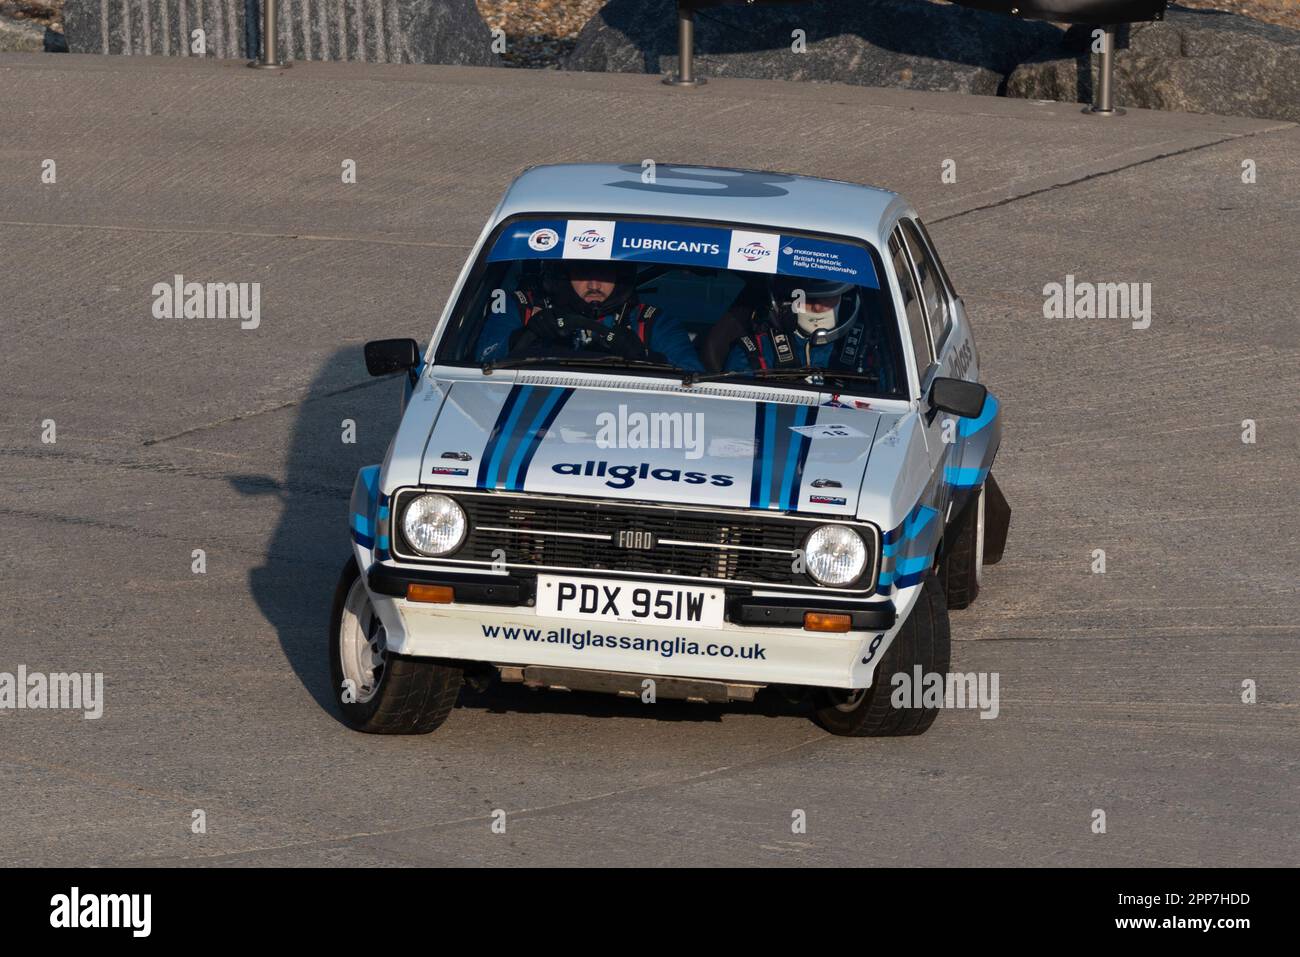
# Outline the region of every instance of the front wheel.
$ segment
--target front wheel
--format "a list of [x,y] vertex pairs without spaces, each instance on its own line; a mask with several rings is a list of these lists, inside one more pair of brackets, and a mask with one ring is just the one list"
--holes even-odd
[[938,674],[946,677],[950,662],[950,631],[945,594],[937,577],[932,574],[925,581],[916,604],[876,668],[872,687],[850,691],[822,689],[815,720],[831,734],[846,736],[904,736],[924,733],[934,721],[938,709],[930,707],[894,707],[892,675],[903,673],[913,680],[916,666],[920,665],[923,676]]
[[329,651],[334,697],[346,725],[361,732],[387,734],[422,734],[432,732],[444,722],[456,704],[462,681],[461,669],[439,661],[394,655],[387,650],[385,629],[374,609],[354,558],[349,560],[342,572],[334,594],[329,641]]

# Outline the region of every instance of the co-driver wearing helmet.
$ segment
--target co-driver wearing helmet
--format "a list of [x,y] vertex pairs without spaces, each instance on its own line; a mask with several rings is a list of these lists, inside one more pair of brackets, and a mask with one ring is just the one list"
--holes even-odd
[[[726,357],[724,368],[729,371],[811,367],[888,375],[889,364],[880,361],[880,344],[872,334],[872,325],[865,320],[862,290],[855,284],[836,280],[777,276],[768,285],[769,301],[749,311],[748,321]],[[890,388],[893,383],[882,383],[882,387]]]

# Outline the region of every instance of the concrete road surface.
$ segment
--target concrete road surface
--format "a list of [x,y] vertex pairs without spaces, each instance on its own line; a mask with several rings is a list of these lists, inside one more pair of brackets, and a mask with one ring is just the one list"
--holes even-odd
[[[103,717],[53,710],[0,710],[0,864],[1252,865],[1297,863],[1300,774],[1298,519],[1300,132],[1287,123],[1140,112],[1100,121],[1069,105],[833,86],[719,79],[698,90],[671,90],[644,76],[301,63],[282,76],[206,60],[0,55],[0,528],[0,672],[102,672]],[[954,670],[998,673],[1000,712],[947,711],[922,738],[832,739],[781,699],[725,708],[500,689],[471,694],[432,737],[378,738],[345,730],[330,704],[325,652],[329,595],[347,551],[346,506],[356,468],[379,460],[397,420],[399,385],[365,377],[360,347],[369,337],[426,336],[470,247],[506,184],[529,163],[650,159],[783,170],[878,184],[907,194],[922,211],[972,315],[988,380],[1005,404],[1005,439],[995,471],[1015,511],[1006,561],[988,571],[979,603],[953,615]],[[151,287],[173,277],[262,283],[261,323],[153,318]],[[1150,283],[1150,328],[1122,319],[1044,319],[1044,285],[1078,281]],[[341,442],[341,420],[356,420],[357,444]],[[342,183],[343,161],[356,161],[356,184]],[[192,573],[194,549],[205,550],[206,574]]]

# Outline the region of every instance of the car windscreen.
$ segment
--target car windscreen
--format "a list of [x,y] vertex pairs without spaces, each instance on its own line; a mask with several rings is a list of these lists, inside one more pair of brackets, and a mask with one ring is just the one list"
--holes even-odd
[[852,381],[852,392],[905,398],[906,382],[896,320],[888,292],[881,289],[879,258],[867,246],[849,241],[702,224],[631,219],[585,220],[529,217],[511,220],[498,229],[475,265],[437,348],[438,363],[483,366],[599,367],[614,373],[681,372],[702,378],[759,379],[774,385],[809,382],[811,369],[824,373],[823,381]]

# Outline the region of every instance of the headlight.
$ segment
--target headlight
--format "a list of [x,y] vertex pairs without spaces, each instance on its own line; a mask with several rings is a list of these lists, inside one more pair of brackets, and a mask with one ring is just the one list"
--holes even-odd
[[419,553],[430,556],[446,555],[456,550],[462,543],[466,535],[467,521],[463,509],[449,497],[439,494],[423,494],[411,500],[405,509],[402,518],[402,527],[406,540]]
[[810,576],[816,581],[825,585],[846,585],[857,579],[863,572],[867,562],[867,549],[860,535],[851,528],[841,525],[823,525],[814,530],[805,543],[805,566]]

